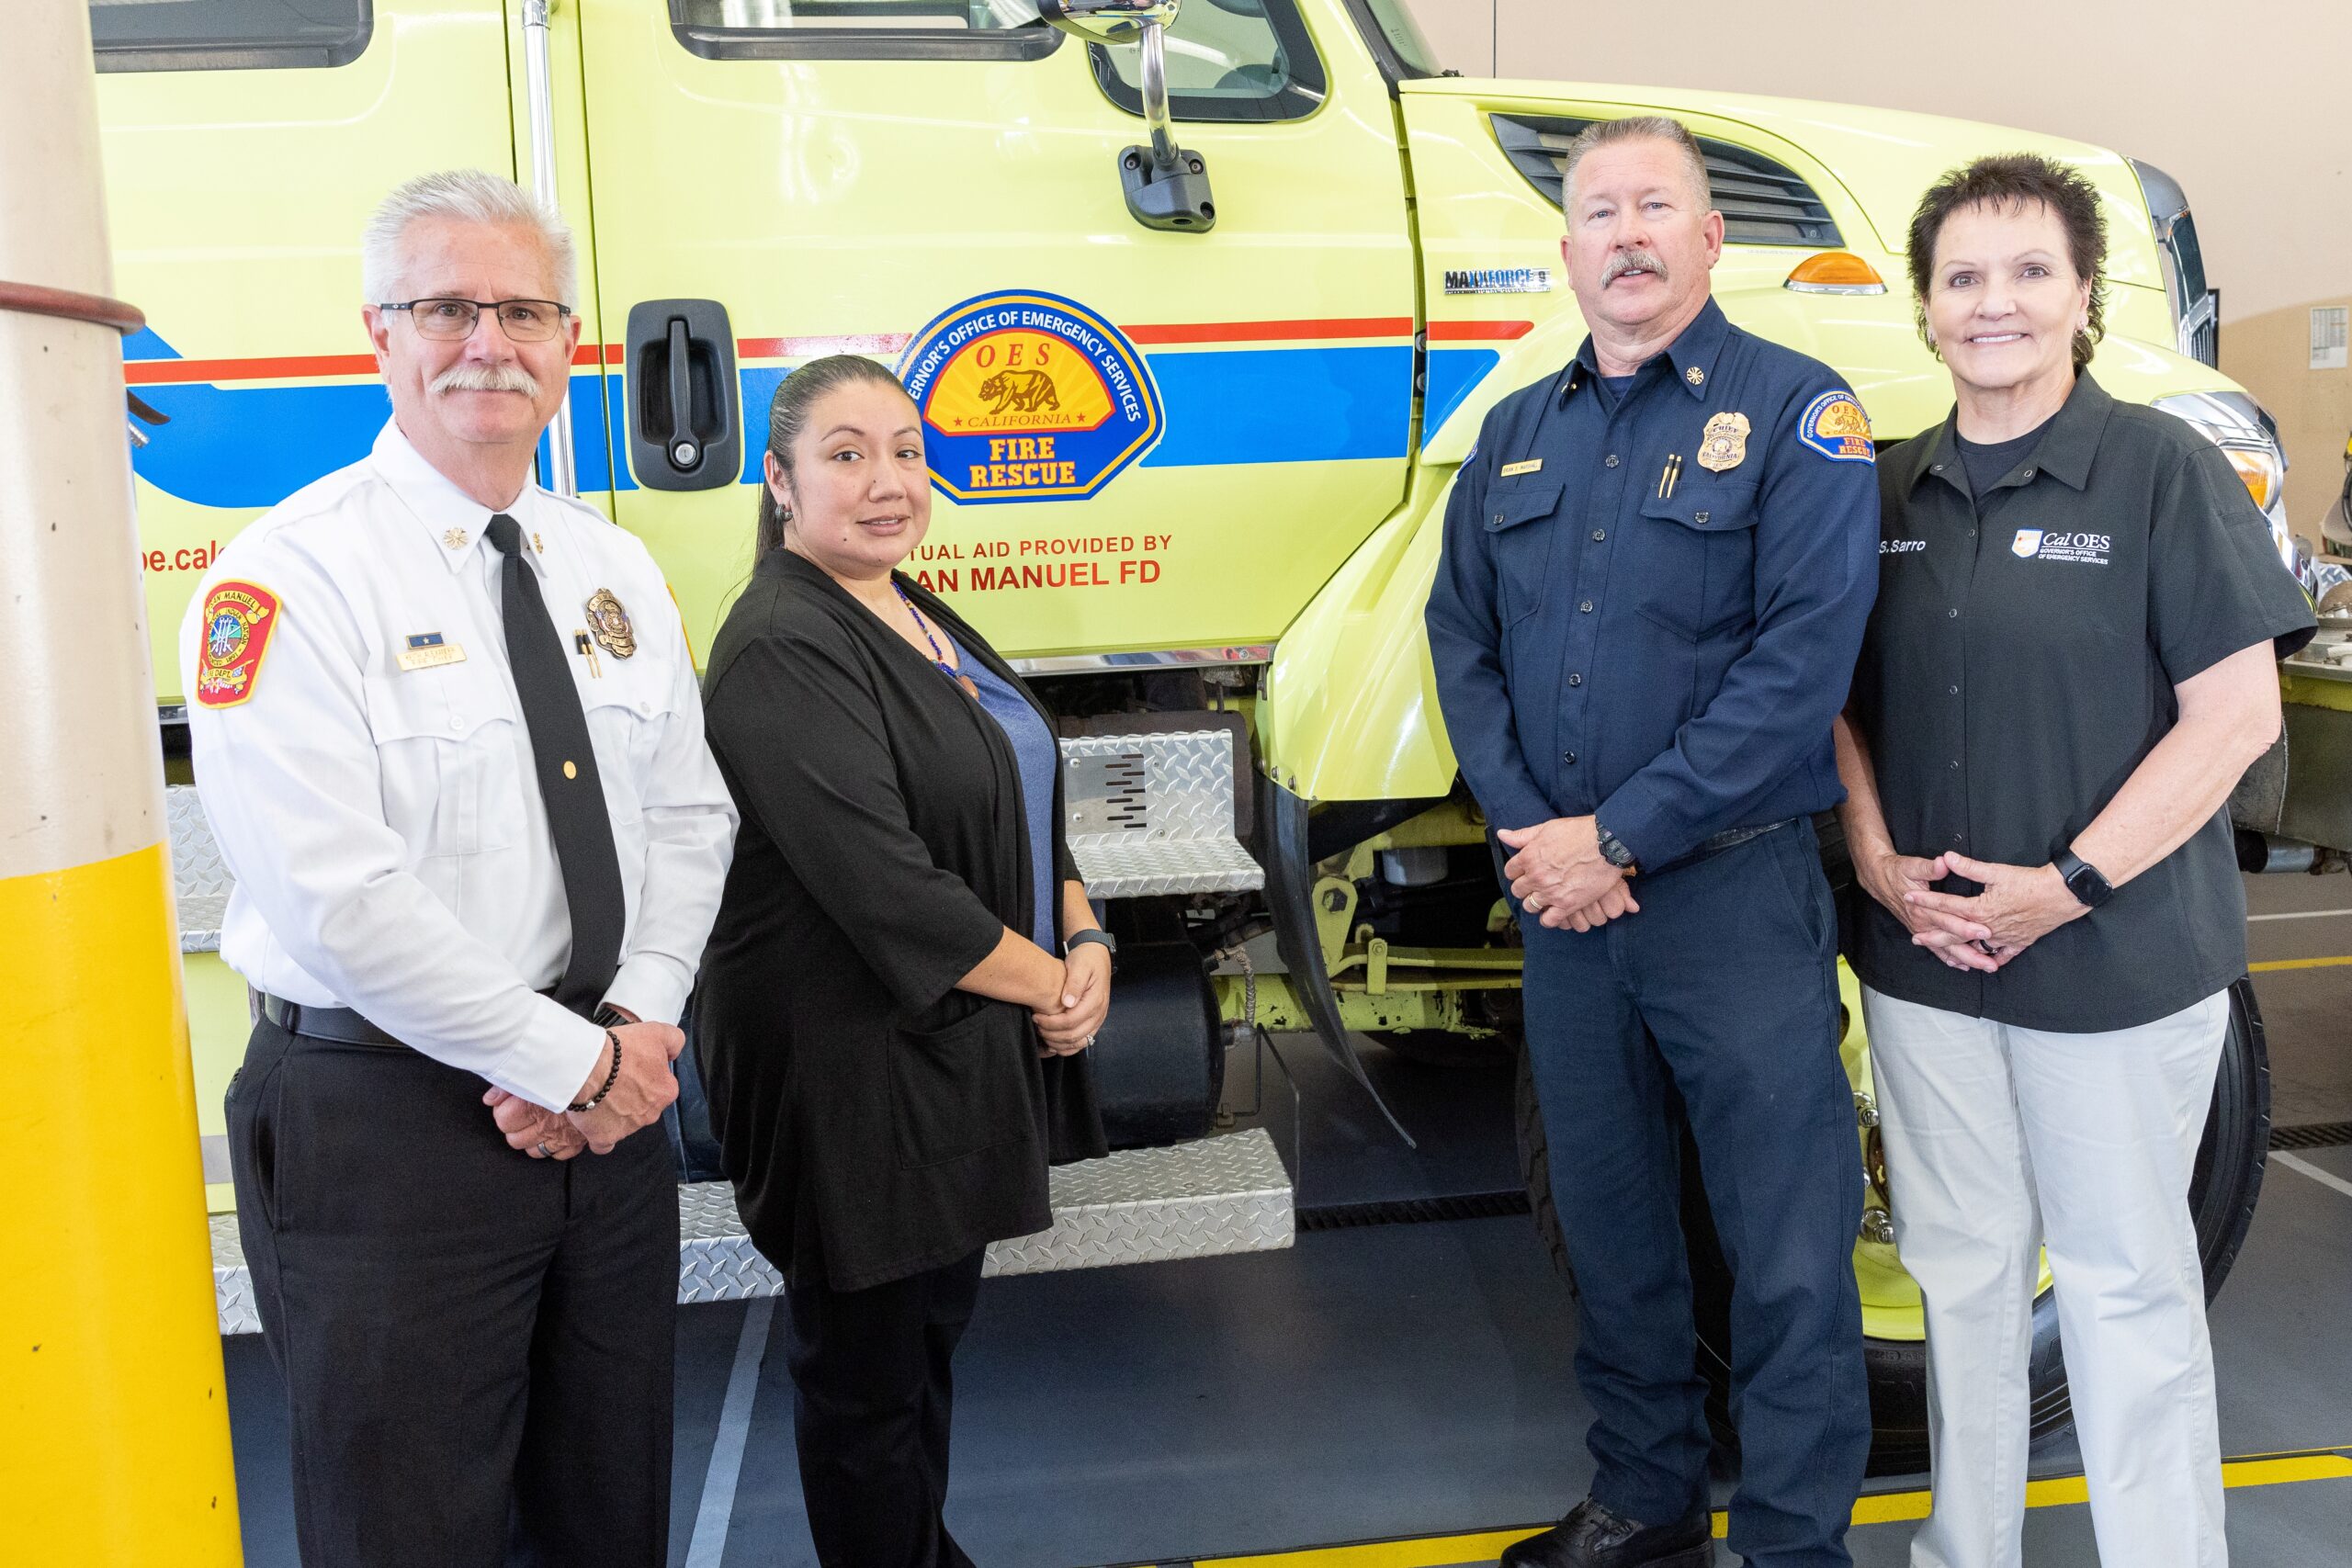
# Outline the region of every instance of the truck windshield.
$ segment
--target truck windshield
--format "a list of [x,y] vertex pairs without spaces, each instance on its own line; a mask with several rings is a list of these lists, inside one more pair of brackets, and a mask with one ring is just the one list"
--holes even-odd
[[1374,55],[1391,80],[1436,76],[1442,73],[1434,53],[1408,12],[1403,0],[1350,0],[1350,6]]

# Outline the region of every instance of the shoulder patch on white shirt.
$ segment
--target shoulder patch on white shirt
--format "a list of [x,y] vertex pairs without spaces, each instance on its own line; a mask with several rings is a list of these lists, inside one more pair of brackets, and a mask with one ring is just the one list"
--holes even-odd
[[194,696],[198,705],[215,709],[235,706],[249,701],[255,693],[267,648],[283,615],[278,595],[257,583],[231,580],[216,585],[206,597],[201,617],[198,678]]

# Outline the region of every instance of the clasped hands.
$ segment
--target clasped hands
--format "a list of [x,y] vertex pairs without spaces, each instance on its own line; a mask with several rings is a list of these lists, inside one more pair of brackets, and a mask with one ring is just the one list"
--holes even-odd
[[1107,1015],[1112,963],[1108,949],[1090,942],[1072,948],[1061,965],[1061,976],[1047,1007],[1033,1010],[1033,1021],[1039,1035],[1041,1056],[1068,1056],[1090,1047]]
[[[493,1086],[482,1097],[508,1145],[535,1158],[567,1160],[584,1151],[606,1155],[624,1138],[658,1120],[679,1093],[673,1065],[686,1043],[682,1030],[668,1024],[640,1021],[616,1007],[628,1021],[610,1032],[621,1045],[619,1071],[603,1099],[589,1111],[575,1112],[548,1110]],[[610,1045],[606,1045],[572,1102],[585,1102],[598,1094],[614,1070]]]
[[1546,928],[1588,931],[1613,919],[1640,910],[1624,873],[1600,853],[1594,816],[1554,818],[1530,828],[1498,829],[1497,837],[1514,853],[1503,867],[1513,897]]
[[[1866,891],[1906,926],[1915,945],[1927,948],[1951,967],[1990,974],[2007,965],[2049,931],[2087,912],[2052,864],[2032,867],[1979,861],[1951,851],[1931,859],[1899,854],[1888,847],[1857,855],[1856,874]],[[1982,890],[1972,897],[1939,892],[1932,886],[1950,875],[1978,883]]]

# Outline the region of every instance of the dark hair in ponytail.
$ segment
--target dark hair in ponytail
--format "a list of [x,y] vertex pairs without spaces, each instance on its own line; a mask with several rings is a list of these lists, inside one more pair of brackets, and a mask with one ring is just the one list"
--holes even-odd
[[[773,454],[787,477],[794,472],[793,447],[806,429],[812,407],[829,392],[856,382],[872,382],[905,391],[897,376],[884,365],[861,355],[837,355],[818,358],[788,373],[777,387],[769,407],[767,452]],[[763,473],[759,498],[754,555],[754,564],[782,545],[785,515]]]

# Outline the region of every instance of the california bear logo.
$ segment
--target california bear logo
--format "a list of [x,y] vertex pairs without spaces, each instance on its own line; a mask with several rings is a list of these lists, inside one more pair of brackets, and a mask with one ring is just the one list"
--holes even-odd
[[993,413],[1058,411],[1060,403],[1052,378],[1041,370],[1007,369],[987,378],[978,389],[979,398],[994,400]]
[[1163,405],[1146,363],[1131,343],[1105,319],[1071,300],[1036,291],[989,295],[965,302],[933,321],[910,343],[898,371],[923,415],[930,470],[938,488],[958,502],[1075,500],[1091,496],[1158,442],[1164,431]]

